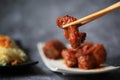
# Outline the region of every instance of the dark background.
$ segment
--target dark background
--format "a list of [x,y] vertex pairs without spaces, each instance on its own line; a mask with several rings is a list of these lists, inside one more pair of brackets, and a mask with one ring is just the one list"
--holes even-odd
[[[0,0],[0,34],[5,34],[11,37],[12,39],[20,41],[23,47],[29,50],[28,54],[29,54],[31,59],[35,60],[39,60],[39,64],[29,69],[28,69],[17,71],[6,73],[7,74],[0,73],[0,80],[51,80],[88,80],[97,80],[101,79],[106,80],[106,79],[113,80],[120,80],[120,70],[118,71],[113,72],[105,74],[93,75],[77,75],[65,76],[61,74],[52,72],[46,67],[39,56],[36,44],[39,42],[45,42],[52,39],[56,38],[60,40],[65,43],[67,43],[67,42],[63,36],[63,31],[56,26],[56,18],[60,16],[67,15],[71,15],[78,18],[81,18],[87,15],[104,8],[120,0]],[[83,27],[79,28],[81,32],[82,31],[83,31],[87,33],[87,40],[92,40],[96,43],[100,43],[104,44],[108,54],[106,63],[116,65],[120,65],[120,37],[119,38],[120,32],[120,9],[112,12],[108,14],[103,17],[83,26]]]

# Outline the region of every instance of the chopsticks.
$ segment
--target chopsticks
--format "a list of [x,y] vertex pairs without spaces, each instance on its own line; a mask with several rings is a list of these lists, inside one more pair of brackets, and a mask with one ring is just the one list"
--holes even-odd
[[83,25],[92,21],[98,18],[103,16],[108,13],[116,9],[120,8],[120,1],[108,7],[97,12],[91,14],[87,16],[77,20],[68,24],[61,26],[64,28],[68,27],[72,25],[79,25],[77,24]]

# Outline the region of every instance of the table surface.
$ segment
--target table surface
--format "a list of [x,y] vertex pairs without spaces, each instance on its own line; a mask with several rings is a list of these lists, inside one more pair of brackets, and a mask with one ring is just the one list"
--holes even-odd
[[[37,65],[27,68],[15,70],[6,70],[8,71],[1,70],[0,73],[0,80],[89,80],[99,80],[97,79],[106,80],[106,79],[113,80],[119,80],[120,78],[120,70],[109,73],[102,74],[86,75],[64,75],[50,71],[44,64],[41,59],[36,46],[38,42],[45,42],[49,40],[57,38],[58,39],[64,43],[68,43],[67,42],[63,36],[63,31],[57,27],[56,26],[56,18],[60,16],[66,15],[70,15],[74,16],[78,18],[81,18],[87,15],[104,8],[120,0],[105,0],[107,1],[101,0],[51,0],[0,0],[0,34],[5,34],[11,37],[12,39],[20,41],[22,45],[27,51],[30,57],[30,59],[40,61]],[[96,43],[103,43],[107,51],[107,59],[106,63],[114,65],[120,65],[120,59],[119,61],[120,55],[120,45],[119,47],[120,41],[120,36],[119,38],[120,32],[120,10],[116,10],[108,14],[103,17],[85,25],[78,29],[87,33],[87,37],[86,40],[92,40]]]

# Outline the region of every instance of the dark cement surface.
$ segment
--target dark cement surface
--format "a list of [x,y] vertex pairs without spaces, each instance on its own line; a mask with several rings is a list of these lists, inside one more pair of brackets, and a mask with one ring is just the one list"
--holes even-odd
[[[120,70],[109,73],[101,74],[95,75],[97,74],[91,75],[69,75],[71,76],[66,75],[66,76],[59,73],[55,73],[50,71],[44,64],[39,56],[36,44],[39,42],[45,42],[52,39],[56,38],[60,40],[65,43],[67,43],[67,42],[63,36],[63,31],[56,26],[56,18],[60,16],[67,15],[71,15],[78,18],[81,18],[87,15],[104,8],[120,0],[0,0],[0,34],[5,34],[9,36],[15,40],[19,40],[21,43],[23,47],[27,49],[31,59],[34,60],[38,60],[39,64],[30,68],[25,69],[2,72],[0,70],[0,80],[120,80]],[[92,40],[96,43],[100,43],[104,44],[108,54],[107,57],[107,61],[106,63],[114,65],[114,64],[119,65],[120,65],[120,18],[120,9],[112,12],[108,14],[103,17],[85,25],[79,29],[87,33],[87,40]]]

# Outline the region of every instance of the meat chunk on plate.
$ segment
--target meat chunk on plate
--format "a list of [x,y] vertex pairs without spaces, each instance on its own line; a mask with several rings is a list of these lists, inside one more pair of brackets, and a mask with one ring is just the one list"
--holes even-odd
[[76,56],[78,60],[78,67],[81,69],[92,69],[98,67],[102,64],[105,63],[106,57],[106,52],[103,45],[101,44],[97,44],[90,46],[91,45],[86,45],[82,46],[82,48],[77,51]]
[[76,67],[77,65],[77,59],[75,55],[75,54],[77,52],[72,49],[66,49],[62,51],[62,57],[64,58],[65,62],[65,64],[69,67]]
[[63,43],[56,39],[55,40],[51,40],[47,42],[46,43],[44,47],[43,46],[43,50],[46,56],[47,57],[51,59],[57,59],[61,58],[61,53],[63,49],[66,49],[66,47]]

